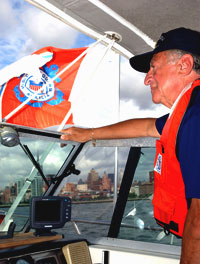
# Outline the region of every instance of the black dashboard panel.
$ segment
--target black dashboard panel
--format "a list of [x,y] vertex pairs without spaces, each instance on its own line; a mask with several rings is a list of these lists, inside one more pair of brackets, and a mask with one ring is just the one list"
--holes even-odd
[[60,249],[56,249],[58,250],[52,250],[44,252],[36,252],[32,253],[29,255],[25,254],[18,256],[14,256],[10,258],[6,258],[1,260],[0,261],[1,264],[55,264],[66,263],[64,258],[62,254],[62,250]]
[[62,247],[73,242],[85,241],[85,239],[78,239],[76,240],[64,240],[56,241],[41,243],[33,245],[23,246],[10,249],[2,250],[0,250],[0,264],[62,264],[60,263],[65,264],[66,263],[65,258],[62,252]]

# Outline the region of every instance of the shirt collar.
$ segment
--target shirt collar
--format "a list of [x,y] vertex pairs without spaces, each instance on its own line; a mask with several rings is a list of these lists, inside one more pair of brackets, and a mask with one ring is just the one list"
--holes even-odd
[[181,92],[175,101],[171,109],[170,108],[169,117],[170,117],[179,101],[181,98],[185,93],[187,91],[191,88],[192,84],[193,83],[191,83],[187,85]]

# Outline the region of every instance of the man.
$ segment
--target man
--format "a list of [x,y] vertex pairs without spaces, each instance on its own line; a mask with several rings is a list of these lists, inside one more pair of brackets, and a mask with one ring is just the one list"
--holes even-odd
[[130,59],[131,66],[136,70],[147,73],[144,81],[145,85],[150,85],[153,103],[160,103],[171,109],[170,115],[159,118],[132,119],[108,126],[92,129],[71,128],[63,131],[65,133],[60,137],[65,140],[73,140],[81,142],[98,139],[144,137],[161,137],[156,146],[157,150],[154,169],[155,173],[155,186],[153,203],[154,207],[154,216],[159,224],[163,226],[167,232],[171,232],[178,236],[182,236],[182,245],[181,264],[193,264],[200,263],[200,164],[199,160],[200,154],[200,81],[200,50],[200,33],[189,29],[181,28],[177,28],[161,35],[154,50],[150,52],[136,56]]

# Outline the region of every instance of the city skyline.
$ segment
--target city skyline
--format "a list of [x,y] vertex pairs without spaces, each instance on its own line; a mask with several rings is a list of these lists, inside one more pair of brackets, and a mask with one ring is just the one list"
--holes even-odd
[[[114,173],[107,173],[105,170],[102,178],[99,174],[93,167],[88,173],[87,179],[85,181],[80,177],[77,183],[65,181],[60,191],[59,195],[63,196],[67,196],[75,200],[90,199],[101,198],[99,197],[109,198],[112,196],[114,188]],[[9,204],[13,203],[16,197],[22,189],[26,179],[21,179],[16,182],[11,184],[10,186],[6,186],[4,189],[0,190],[0,204]],[[148,176],[148,181],[141,181],[133,180],[132,185],[130,192],[135,194],[135,196],[147,195],[153,193],[154,173],[153,171],[149,171]],[[23,203],[27,203],[32,196],[42,196],[45,191],[46,191],[47,187],[42,177],[38,173],[27,190],[23,197],[21,201]],[[120,172],[117,185],[119,189],[123,175],[123,170],[120,170]],[[55,175],[45,175],[50,184],[51,179]]]

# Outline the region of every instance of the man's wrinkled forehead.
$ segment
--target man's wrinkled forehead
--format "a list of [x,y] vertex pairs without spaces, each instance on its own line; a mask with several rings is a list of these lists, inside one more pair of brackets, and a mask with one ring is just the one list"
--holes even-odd
[[164,51],[154,54],[150,62],[150,66],[154,63],[158,61],[161,61],[162,59],[162,61],[166,59],[167,55],[166,57],[166,51]]

